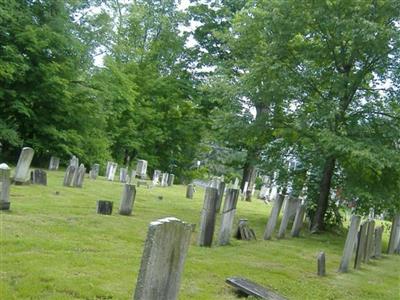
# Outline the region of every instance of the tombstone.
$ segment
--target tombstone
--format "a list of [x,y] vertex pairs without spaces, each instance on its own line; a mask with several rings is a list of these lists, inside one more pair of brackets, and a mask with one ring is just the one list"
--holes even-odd
[[106,167],[105,177],[108,178],[109,174],[109,172],[110,168],[113,163],[113,162],[108,161]]
[[79,160],[74,154],[70,160],[69,165],[71,165],[77,168],[79,167]]
[[324,276],[326,275],[325,258],[325,254],[324,252],[320,252],[317,258],[317,275],[320,276]]
[[360,269],[361,265],[361,262],[365,260],[364,251],[365,253],[365,248],[367,237],[368,221],[365,221],[360,225],[360,229],[358,233],[357,242],[356,254],[354,266],[355,269]]
[[58,157],[51,156],[49,164],[49,170],[58,170],[59,166],[60,158]]
[[109,169],[108,175],[107,178],[109,181],[113,181],[114,179],[118,164],[116,163],[111,163]]
[[198,242],[199,246],[211,247],[212,243],[215,226],[216,212],[216,204],[218,200],[218,189],[210,186],[206,188],[205,193],[203,207],[201,217],[200,226],[200,230]]
[[121,201],[119,210],[119,214],[124,215],[131,215],[136,194],[136,190],[135,185],[127,184],[125,184],[121,198]]
[[113,206],[113,202],[112,201],[102,200],[98,200],[96,203],[96,208],[97,214],[111,215],[112,213]]
[[223,210],[222,209],[221,223],[219,235],[219,245],[223,246],[228,244],[230,240],[231,234],[234,218],[236,212],[236,208],[239,195],[239,189],[232,189],[228,188],[226,193]]
[[224,195],[225,187],[226,186],[225,182],[220,181],[218,188],[218,199],[216,205],[216,211],[219,212],[220,212],[221,207]]
[[375,228],[374,251],[374,258],[381,258],[382,250],[382,241],[383,229],[384,231],[383,226],[378,226],[380,227]]
[[281,194],[276,194],[272,210],[271,211],[270,216],[268,219],[267,225],[264,234],[264,240],[270,240],[275,229],[277,221],[283,202],[284,196]]
[[145,160],[138,160],[136,168],[137,176],[142,177],[140,178],[144,179],[146,178],[147,168],[147,161]]
[[392,223],[391,231],[389,241],[387,253],[390,254],[394,254],[396,249],[400,242],[400,213],[397,213],[394,217]]
[[69,165],[66,170],[64,178],[63,185],[68,187],[72,185],[74,176],[76,169],[76,167],[72,165]]
[[90,174],[90,178],[94,180],[96,180],[98,175],[99,175],[99,171],[100,165],[98,164],[93,164],[91,168]]
[[86,168],[85,168],[84,164],[81,164],[75,173],[76,174],[73,181],[73,186],[76,187],[82,188],[83,184],[84,177],[86,172]]
[[360,216],[353,215],[351,218],[351,223],[348,232],[345,244],[343,253],[342,258],[340,263],[339,272],[347,272],[348,270],[348,266],[353,252],[357,237],[357,234],[361,219]]
[[267,198],[267,197],[269,193],[269,189],[270,191],[269,187],[265,186],[267,185],[262,185],[260,191],[258,198],[261,199],[269,200]]
[[239,185],[239,179],[237,178],[235,178],[235,180],[233,184],[233,188],[232,186],[233,189],[238,189]]
[[292,237],[299,237],[300,232],[302,227],[303,227],[303,223],[305,212],[306,211],[305,204],[301,204],[299,205],[298,205],[296,214],[294,222],[292,227],[291,234]]
[[176,175],[172,174],[168,174],[168,178],[167,182],[168,186],[172,186],[174,182],[174,176]]
[[162,176],[161,182],[161,186],[164,187],[168,186],[168,173],[163,173]]
[[256,189],[256,184],[253,184],[251,191],[251,196],[254,196]]
[[254,230],[249,227],[247,219],[240,219],[238,225],[237,232],[236,230],[235,238],[241,240],[247,240],[249,241],[254,239],[255,240],[256,240],[256,236]]
[[120,178],[119,176],[120,182],[126,183],[127,182],[128,170],[127,168],[120,168]]
[[285,300],[287,299],[279,295],[274,292],[269,290],[258,284],[247,279],[239,277],[232,277],[226,279],[226,283],[235,288],[239,290],[241,294],[246,294],[244,295],[252,296],[258,299],[275,300]]
[[44,170],[36,169],[31,171],[30,179],[32,184],[45,185],[46,187],[47,183],[47,174]]
[[29,169],[34,155],[34,151],[32,148],[28,147],[24,147],[21,152],[19,158],[15,171],[14,180],[16,184],[21,184],[28,183],[30,179],[29,175]]
[[186,198],[189,199],[193,199],[193,195],[195,191],[194,186],[194,184],[189,184],[187,187],[186,194]]
[[159,184],[160,178],[162,172],[159,170],[154,170],[152,182],[153,182],[153,185],[155,185]]
[[370,220],[368,223],[367,233],[367,237],[365,245],[364,256],[364,257],[363,261],[367,263],[368,263],[370,259],[373,255],[374,238],[373,236],[375,229],[374,230],[375,225],[375,221],[374,220]]
[[293,215],[293,207],[295,207],[298,203],[298,199],[295,198],[291,196],[287,195],[286,197],[285,195],[284,205],[284,209],[282,218],[281,222],[277,236],[277,238],[284,238],[288,224],[290,220]]
[[247,195],[246,194],[246,192],[248,188],[248,184],[249,184],[247,180],[244,184],[244,186],[242,192],[243,196]]
[[134,295],[134,300],[159,300],[164,299],[173,300],[178,298],[182,271],[189,246],[192,230],[192,226],[175,218],[171,217],[151,222],[150,224],[143,252],[141,264]]
[[0,165],[0,210],[9,210],[10,208],[10,203],[9,199],[10,193],[10,176],[11,170],[8,166],[7,164],[3,163],[1,164]]

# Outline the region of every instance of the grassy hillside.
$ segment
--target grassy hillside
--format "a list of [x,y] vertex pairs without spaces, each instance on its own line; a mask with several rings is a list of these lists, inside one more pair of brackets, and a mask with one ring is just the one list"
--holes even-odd
[[[95,181],[85,178],[84,189],[62,187],[63,172],[48,172],[48,186],[11,186],[11,212],[1,212],[0,299],[130,299],[133,294],[149,222],[163,217],[174,216],[188,222],[197,224],[185,265],[179,299],[237,299],[233,291],[224,281],[229,276],[243,276],[271,289],[290,299],[400,299],[400,256],[387,256],[363,265],[361,270],[343,274],[337,273],[345,237],[332,234],[310,235],[302,233],[302,238],[266,241],[262,240],[262,234],[271,208],[260,201],[247,202],[239,201],[236,219],[247,217],[259,240],[252,242],[232,240],[232,245],[224,247],[201,248],[196,245],[203,194],[203,190],[199,188],[193,200],[185,199],[185,186],[148,189],[139,186],[132,217],[117,215],[122,187],[121,183],[105,181],[103,177]],[[114,200],[114,211],[112,216],[97,215],[95,211],[95,202],[100,199]],[[327,276],[323,278],[316,277],[316,257],[319,251],[325,251],[327,258]],[[386,250],[387,235],[385,231],[383,249]],[[163,195],[163,200],[158,200],[159,195]],[[218,217],[216,233],[220,222]]]

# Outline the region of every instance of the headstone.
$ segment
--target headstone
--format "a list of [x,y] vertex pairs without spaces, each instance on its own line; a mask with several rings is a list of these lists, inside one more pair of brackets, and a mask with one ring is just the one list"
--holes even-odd
[[251,202],[252,196],[252,191],[248,189],[245,193],[245,201],[250,202]]
[[294,222],[292,227],[291,234],[292,237],[299,237],[300,232],[303,226],[303,222],[306,209],[305,205],[303,204],[299,204],[301,205],[298,205],[296,214]]
[[241,240],[247,240],[249,241],[254,239],[255,240],[256,240],[256,236],[254,230],[249,227],[247,219],[240,219],[238,225],[237,232],[236,230],[235,238]]
[[375,221],[373,220],[368,221],[367,236],[365,247],[364,256],[364,260],[367,264],[373,255],[374,238],[373,236],[375,229],[374,230],[375,225]]
[[205,191],[204,201],[203,206],[201,217],[200,226],[200,230],[198,242],[199,246],[211,247],[212,243],[215,226],[216,212],[216,205],[218,198],[218,189],[213,187],[207,187]]
[[231,189],[227,188],[223,209],[222,212],[221,223],[219,235],[219,245],[227,245],[230,240],[231,234],[234,218],[236,212],[236,208],[239,195],[239,189]]
[[74,176],[76,169],[76,167],[71,165],[69,165],[66,170],[64,178],[63,185],[68,187],[72,185]]
[[100,166],[99,164],[93,164],[90,172],[90,178],[95,180],[99,174],[99,170]]
[[29,182],[30,178],[29,169],[34,155],[34,151],[32,148],[28,147],[24,147],[21,152],[19,158],[15,171],[14,180],[16,184],[23,184]]
[[275,229],[278,218],[283,202],[284,196],[281,194],[276,194],[272,210],[271,211],[270,216],[268,220],[264,235],[264,240],[270,240]]
[[244,184],[243,190],[242,193],[245,197],[246,193],[246,192],[248,188],[248,182],[247,180]]
[[9,198],[10,192],[10,174],[11,170],[8,166],[7,164],[3,163],[1,164],[0,165],[0,210],[9,210],[10,208],[10,202]]
[[131,173],[131,180],[135,179],[137,174],[136,170],[132,170]]
[[240,291],[240,292],[250,296],[253,296],[257,298],[269,300],[285,300],[287,299],[251,281],[244,278],[236,277],[226,278],[226,283],[232,286]]
[[259,198],[262,199],[268,200],[267,197],[269,193],[270,188],[265,185],[262,185],[261,190],[260,188]]
[[161,185],[163,187],[167,187],[168,185],[168,173],[164,173],[162,174]]
[[113,181],[114,179],[118,164],[116,163],[111,163],[110,165],[107,179],[110,181]]
[[31,176],[30,174],[31,182],[32,184],[45,185],[47,185],[47,174],[44,170],[36,169],[31,171]]
[[71,165],[77,168],[79,167],[79,160],[74,154],[70,160],[69,165]]
[[325,254],[324,252],[320,252],[317,258],[317,266],[318,264],[317,271],[317,275],[320,276],[324,276],[326,275],[325,260]]
[[168,186],[172,186],[174,182],[174,179],[175,175],[173,174],[168,174],[168,183],[167,181]]
[[96,203],[97,207],[96,208],[98,214],[111,215],[112,213],[113,206],[113,202],[112,201],[102,200],[98,200]]
[[192,226],[175,218],[165,218],[150,223],[142,257],[141,265],[134,295],[134,300],[160,300],[164,299],[173,300],[177,299],[179,291],[182,272],[187,252],[189,247],[192,230]]
[[285,198],[284,209],[282,218],[279,230],[277,236],[277,238],[284,238],[285,236],[286,230],[290,220],[293,215],[293,207],[298,205],[298,199],[295,198],[291,196],[287,195]]
[[233,184],[233,188],[232,186],[233,189],[238,189],[239,185],[239,179],[237,178],[235,178],[235,180]]
[[394,254],[397,246],[399,245],[400,241],[400,213],[397,213],[394,217],[392,223],[391,229],[390,236],[387,253],[390,254]]
[[105,177],[108,178],[109,174],[109,172],[110,168],[113,163],[113,162],[108,161],[107,163]]
[[339,269],[339,272],[347,272],[348,270],[348,266],[352,256],[353,251],[357,237],[357,234],[361,219],[360,216],[353,215],[351,218],[351,223],[348,232],[346,240],[342,257]]
[[195,191],[194,186],[194,184],[189,184],[187,187],[186,194],[186,198],[189,199],[193,199],[193,195]]
[[49,164],[49,170],[58,170],[59,166],[60,158],[58,157],[51,156]]
[[121,198],[120,208],[119,210],[119,214],[124,215],[131,215],[136,194],[136,190],[135,185],[127,184],[125,184]]
[[160,183],[160,177],[162,172],[159,170],[154,170],[152,182],[153,182],[153,185],[156,185]]
[[219,212],[220,212],[221,207],[224,195],[226,185],[225,182],[221,181],[219,184],[218,189],[218,198],[216,206],[216,211]]
[[142,177],[140,178],[144,179],[146,178],[147,168],[147,161],[145,160],[138,160],[136,168],[137,176]]
[[365,255],[364,257],[365,248],[367,237],[368,221],[364,221],[360,226],[360,229],[358,233],[357,240],[357,245],[355,261],[354,266],[355,269],[360,269],[362,260],[363,261],[365,261]]
[[120,182],[126,183],[127,181],[128,169],[126,168],[120,168]]
[[76,187],[82,188],[83,184],[84,177],[86,172],[86,168],[85,168],[84,164],[81,164],[78,169],[75,176],[73,183],[73,186]]
[[382,240],[383,230],[383,226],[378,226],[380,227],[375,228],[375,235],[374,244],[375,242],[374,251],[374,258],[381,258],[382,250]]

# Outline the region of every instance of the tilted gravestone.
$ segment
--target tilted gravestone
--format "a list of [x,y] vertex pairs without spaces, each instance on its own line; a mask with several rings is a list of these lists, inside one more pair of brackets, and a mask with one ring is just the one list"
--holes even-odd
[[131,215],[136,194],[136,190],[135,185],[127,184],[125,184],[121,198],[121,201],[119,210],[119,214],[124,215]]
[[317,258],[317,275],[320,276],[324,276],[326,275],[325,258],[325,254],[324,252],[320,252]]
[[292,227],[291,234],[292,237],[298,237],[303,226],[303,223],[305,212],[306,209],[304,204],[299,204],[301,205],[298,205],[296,214],[294,222]]
[[225,182],[221,181],[218,186],[218,198],[216,206],[216,211],[219,212],[220,212],[221,207],[223,200],[225,190],[225,186],[226,186]]
[[194,184],[189,184],[187,187],[186,194],[186,198],[189,199],[193,199],[194,191],[195,193]]
[[357,240],[357,246],[355,259],[354,268],[358,270],[361,266],[361,262],[365,260],[364,251],[365,253],[365,248],[367,237],[368,221],[364,221],[360,226],[360,229],[358,233]]
[[51,156],[49,164],[49,170],[58,170],[59,166],[60,159],[59,157]]
[[229,243],[231,235],[234,218],[236,211],[237,202],[239,197],[239,189],[227,189],[225,199],[224,206],[222,211],[221,224],[219,235],[219,245],[226,245]]
[[100,165],[98,164],[93,164],[90,171],[90,178],[94,180],[96,180],[99,174]]
[[389,241],[387,253],[390,254],[394,254],[396,249],[400,243],[400,213],[397,213],[394,217],[392,223]]
[[374,250],[374,258],[381,258],[382,250],[382,241],[383,229],[384,231],[383,226],[378,226],[380,227],[375,228],[375,232],[374,245],[375,243]]
[[350,227],[348,231],[342,257],[339,268],[339,272],[347,272],[348,270],[348,266],[351,259],[355,244],[357,238],[357,234],[361,219],[361,217],[360,216],[352,215],[351,220]]
[[128,170],[127,168],[120,168],[120,182],[126,183],[127,182]]
[[111,215],[112,213],[113,206],[113,202],[112,201],[102,200],[98,200],[96,203],[96,210],[98,214]]
[[173,174],[168,174],[168,183],[167,181],[168,185],[168,186],[172,186],[174,182],[174,179],[175,175]]
[[3,163],[1,164],[0,165],[0,210],[9,210],[10,208],[10,202],[9,198],[10,194],[10,176],[11,170],[8,166],[7,164]]
[[118,165],[117,163],[111,163],[109,167],[109,169],[107,178],[109,181],[113,181],[115,176],[115,175]]
[[36,169],[31,171],[31,177],[30,175],[31,181],[31,183],[34,184],[43,185],[47,185],[47,174],[44,170]]
[[75,173],[76,175],[74,177],[73,186],[76,187],[82,188],[85,174],[86,173],[86,169],[84,165],[85,164],[81,164]]
[[146,179],[147,169],[147,161],[145,160],[138,160],[136,168],[137,176],[138,176],[143,179]]
[[293,215],[293,208],[298,205],[298,199],[288,195],[289,196],[286,196],[284,201],[285,201],[283,214],[281,222],[277,236],[277,238],[284,238],[285,236],[286,230],[290,220]]
[[75,172],[77,168],[75,166],[69,165],[66,170],[65,173],[63,184],[64,186],[68,186],[68,187],[72,185]]
[[200,226],[200,230],[198,242],[199,246],[211,247],[215,228],[216,212],[216,205],[218,198],[218,189],[214,187],[207,187],[205,191],[204,201],[201,216]]
[[375,229],[374,230],[375,225],[375,221],[374,220],[370,220],[368,223],[367,233],[367,237],[365,245],[364,256],[363,261],[367,263],[373,255],[374,238],[373,236]]
[[30,178],[29,169],[34,155],[34,151],[32,148],[28,147],[24,147],[21,152],[19,158],[15,171],[14,180],[16,184],[20,184],[29,183]]
[[256,297],[257,299],[274,300],[285,300],[287,299],[271,291],[256,283],[244,278],[238,277],[232,277],[226,279],[226,283],[232,286],[237,289],[242,293],[252,296]]
[[141,265],[134,295],[134,300],[161,300],[163,299],[174,300],[178,298],[182,272],[189,245],[192,231],[192,226],[175,218],[171,217],[169,218],[161,219],[150,223],[142,257]]
[[264,240],[270,240],[275,229],[279,214],[282,207],[284,196],[281,194],[276,194],[272,210],[271,211],[270,216],[268,220],[264,235]]
[[113,163],[114,162],[108,161],[106,167],[105,177],[108,178],[110,168]]

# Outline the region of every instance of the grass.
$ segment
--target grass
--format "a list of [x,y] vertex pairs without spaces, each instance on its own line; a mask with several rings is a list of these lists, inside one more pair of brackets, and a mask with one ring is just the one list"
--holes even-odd
[[[201,248],[196,245],[203,195],[203,190],[199,187],[193,200],[185,199],[185,186],[149,189],[138,187],[133,215],[128,217],[117,215],[122,187],[121,183],[105,181],[102,177],[95,181],[85,178],[83,189],[62,187],[63,172],[49,172],[48,173],[48,186],[11,186],[11,212],[1,212],[0,267],[0,299],[131,299],[136,282],[148,225],[151,221],[168,216],[173,216],[196,225],[183,273],[179,299],[237,299],[233,289],[223,282],[229,276],[243,276],[273,290],[289,299],[400,299],[400,256],[385,256],[381,259],[362,265],[362,270],[341,274],[337,272],[344,244],[345,237],[329,233],[321,235],[312,235],[302,232],[302,237],[267,241],[262,240],[263,231],[271,208],[260,201],[247,202],[239,201],[236,218],[246,218],[260,240],[250,242],[233,240],[231,245],[223,247]],[[95,211],[95,201],[101,199],[114,200],[114,211],[112,216],[97,215]],[[319,251],[325,251],[327,262],[327,276],[322,278],[316,276],[316,258]],[[387,243],[388,232],[384,236],[384,251]],[[218,216],[216,232],[217,237],[220,216]],[[157,199],[160,194],[164,200]]]

